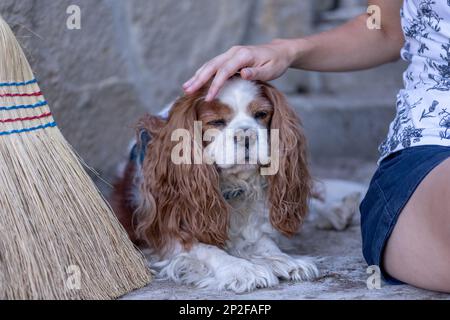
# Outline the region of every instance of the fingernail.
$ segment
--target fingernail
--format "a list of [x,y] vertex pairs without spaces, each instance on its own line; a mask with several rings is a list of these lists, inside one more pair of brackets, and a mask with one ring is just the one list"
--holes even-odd
[[191,85],[193,81],[194,80],[189,80],[183,84],[183,88],[185,88],[185,89],[191,86]]
[[243,76],[247,78],[251,77],[252,75],[252,71],[248,69],[245,69],[241,72],[243,72]]

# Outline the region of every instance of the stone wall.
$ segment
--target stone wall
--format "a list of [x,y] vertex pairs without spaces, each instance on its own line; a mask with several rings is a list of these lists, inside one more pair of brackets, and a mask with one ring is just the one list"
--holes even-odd
[[[112,179],[116,165],[125,153],[128,142],[133,133],[133,125],[139,116],[148,111],[156,111],[181,93],[180,87],[202,63],[233,45],[261,43],[276,37],[292,37],[303,36],[318,29],[315,8],[319,5],[327,7],[334,1],[319,0],[97,0],[1,0],[0,13],[11,25],[23,45],[63,133],[83,158],[107,180]],[[276,84],[286,92],[292,94],[299,90],[307,91],[312,87],[326,90],[311,73],[290,72]],[[67,30],[67,7],[73,4],[81,7],[81,30]],[[334,84],[326,86],[338,91],[331,78],[323,78],[320,82]],[[351,87],[355,82],[348,78],[346,87]]]

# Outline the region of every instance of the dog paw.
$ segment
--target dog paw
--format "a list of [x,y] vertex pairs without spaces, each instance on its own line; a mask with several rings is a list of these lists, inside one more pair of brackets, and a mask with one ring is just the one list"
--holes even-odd
[[211,278],[213,276],[210,268],[202,261],[194,258],[186,254],[181,254],[175,258],[168,260],[156,263],[152,266],[159,269],[159,278],[165,279],[169,279],[179,284],[183,284],[194,285],[200,287],[204,287],[203,283],[205,279]]
[[236,263],[236,264],[224,266],[217,270],[215,280],[217,281],[216,284],[220,290],[230,290],[239,293],[249,292],[259,288],[264,288],[273,286],[279,283],[278,279],[272,271],[265,266],[254,264],[243,260]]
[[314,280],[319,277],[320,274],[318,269],[315,263],[314,262],[302,259],[294,259],[295,263],[295,266],[289,270],[289,279],[293,281],[299,282],[300,281],[310,281]]
[[317,267],[311,258],[301,257],[303,258],[294,258],[287,255],[279,255],[267,257],[263,259],[264,263],[271,268],[273,273],[278,277],[282,279],[298,282],[305,281],[310,281],[315,279],[319,276],[319,272]]

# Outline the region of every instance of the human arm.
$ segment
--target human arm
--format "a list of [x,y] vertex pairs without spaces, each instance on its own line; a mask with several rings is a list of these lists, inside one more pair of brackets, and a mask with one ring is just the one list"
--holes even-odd
[[206,100],[212,100],[228,78],[239,72],[244,79],[269,81],[279,77],[290,67],[304,70],[333,72],[338,71],[350,71],[371,68],[398,59],[404,40],[400,22],[400,10],[403,0],[369,0],[368,5],[377,5],[381,12],[381,29],[371,29],[367,28],[368,13],[364,13],[341,26],[325,32],[299,39],[277,39],[267,44],[255,46],[236,46],[206,63],[195,74],[183,87],[187,94],[193,93],[214,77]]

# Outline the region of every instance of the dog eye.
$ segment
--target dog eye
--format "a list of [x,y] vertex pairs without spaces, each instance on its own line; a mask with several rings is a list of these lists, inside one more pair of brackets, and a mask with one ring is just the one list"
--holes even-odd
[[223,119],[217,119],[219,120],[214,120],[207,123],[207,125],[213,126],[216,127],[221,127],[226,125],[226,121]]
[[267,112],[263,111],[259,111],[254,114],[254,118],[257,119],[261,120],[266,118],[268,114]]

